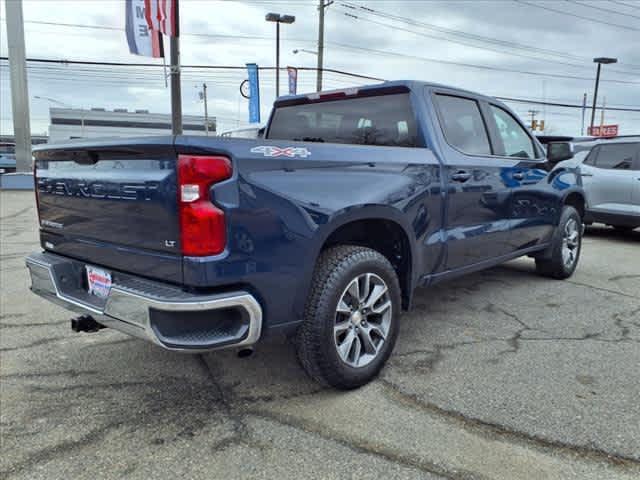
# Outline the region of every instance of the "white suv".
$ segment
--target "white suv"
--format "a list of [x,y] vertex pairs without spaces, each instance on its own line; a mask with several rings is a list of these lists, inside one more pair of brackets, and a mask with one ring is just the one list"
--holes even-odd
[[[595,142],[587,155],[576,155],[586,197],[587,210],[585,219],[586,223],[598,222],[607,224],[620,229],[632,229],[640,226],[640,137],[620,137],[612,140],[600,140]],[[583,142],[580,147],[586,146]]]

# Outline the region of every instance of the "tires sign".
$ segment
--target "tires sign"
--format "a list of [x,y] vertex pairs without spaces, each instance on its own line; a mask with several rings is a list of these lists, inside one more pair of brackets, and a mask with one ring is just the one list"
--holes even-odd
[[618,136],[619,126],[620,125],[615,124],[611,125],[604,125],[589,127],[588,130],[588,135],[596,137],[613,137]]

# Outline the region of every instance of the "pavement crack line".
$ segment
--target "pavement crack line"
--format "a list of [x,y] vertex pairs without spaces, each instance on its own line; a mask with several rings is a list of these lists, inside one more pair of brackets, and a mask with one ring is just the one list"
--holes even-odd
[[640,278],[640,275],[636,274],[631,274],[627,275],[619,275],[611,277],[607,280],[611,281],[615,281],[631,279]]
[[26,373],[4,374],[5,375],[0,374],[0,378],[9,379],[22,379],[26,380],[31,379],[40,379],[54,377],[61,377],[76,378],[83,375],[87,375],[87,376],[100,374],[100,372],[96,370],[79,370],[71,369],[67,370],[37,373]]
[[574,285],[581,286],[608,293],[622,296],[638,300],[638,296],[602,287],[595,286],[587,283],[578,282],[574,280],[566,279],[563,281]]
[[251,435],[248,427],[241,414],[239,414],[222,386],[206,360],[203,354],[197,354],[196,360],[207,378],[216,390],[216,399],[223,412],[231,421],[233,425],[233,433],[231,437],[215,443],[212,447],[212,451],[220,451],[221,448],[227,448],[236,444],[251,444]]
[[516,442],[527,447],[534,447],[545,453],[562,453],[569,456],[584,458],[597,462],[604,462],[614,467],[640,467],[640,461],[634,458],[618,454],[611,453],[597,448],[565,443],[549,439],[517,430],[513,430],[503,425],[468,416],[456,411],[445,409],[435,404],[421,400],[418,396],[405,392],[397,385],[386,379],[380,379],[385,394],[395,403],[413,409],[449,419],[462,427],[492,440],[503,439]]
[[0,352],[6,353],[7,352],[17,351],[36,347],[47,344],[69,339],[69,336],[61,336],[57,337],[50,337],[38,340],[28,344],[20,346],[14,347],[8,347],[0,348]]
[[245,413],[259,418],[293,428],[309,435],[316,436],[324,440],[338,444],[356,453],[375,456],[394,464],[419,470],[423,472],[443,477],[449,480],[481,480],[481,477],[470,472],[457,471],[453,472],[448,471],[439,465],[419,459],[409,455],[405,455],[391,448],[375,445],[359,438],[344,436],[339,436],[325,426],[316,422],[302,421],[290,415],[277,413],[263,409],[248,409]]
[[91,444],[95,444],[104,438],[112,431],[126,424],[126,419],[121,421],[113,422],[91,431],[81,436],[75,440],[65,440],[50,447],[46,447],[35,452],[29,455],[23,460],[12,465],[4,470],[0,471],[0,478],[8,479],[10,475],[14,476],[34,467],[39,464],[51,461],[62,456],[67,456],[74,451],[82,449]]
[[5,329],[11,328],[30,327],[40,327],[53,326],[63,324],[68,324],[70,320],[61,320],[63,321],[47,322],[21,323],[10,323],[0,322],[0,328]]

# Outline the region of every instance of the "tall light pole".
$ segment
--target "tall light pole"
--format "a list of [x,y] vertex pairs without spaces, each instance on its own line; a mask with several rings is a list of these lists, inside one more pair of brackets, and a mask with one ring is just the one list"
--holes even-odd
[[291,24],[295,22],[295,16],[287,15],[283,15],[275,13],[269,13],[265,16],[265,20],[269,22],[276,22],[276,97],[278,97],[280,92],[279,85],[280,56],[280,23]]
[[599,57],[593,59],[594,63],[598,64],[595,84],[595,88],[593,100],[593,104],[591,117],[590,128],[592,131],[594,124],[598,91],[600,77],[601,67],[602,64],[612,64],[617,63],[617,59],[608,57]]

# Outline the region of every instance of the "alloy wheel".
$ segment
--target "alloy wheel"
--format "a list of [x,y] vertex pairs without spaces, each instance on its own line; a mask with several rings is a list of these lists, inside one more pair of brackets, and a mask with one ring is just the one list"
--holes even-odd
[[392,303],[390,293],[387,285],[381,277],[372,273],[364,273],[353,279],[348,285],[342,294],[337,304],[334,328],[334,339],[338,354],[343,362],[352,367],[363,367],[369,364],[378,356],[389,333],[392,319]]
[[580,246],[580,236],[578,223],[574,218],[570,218],[565,225],[563,233],[562,248],[562,257],[564,265],[568,269],[572,268],[577,259]]

